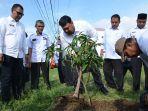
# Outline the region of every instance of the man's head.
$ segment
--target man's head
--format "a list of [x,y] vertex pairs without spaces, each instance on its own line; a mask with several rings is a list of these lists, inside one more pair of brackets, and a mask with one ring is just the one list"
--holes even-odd
[[36,34],[40,34],[41,35],[44,29],[44,25],[45,26],[43,21],[41,20],[37,20],[35,24],[35,26],[37,30],[36,32],[38,33]]
[[140,29],[144,28],[146,24],[147,18],[147,14],[143,13],[139,13],[141,14],[138,14],[137,21],[137,27]]
[[65,15],[61,17],[59,21],[59,25],[61,26],[63,30],[66,34],[71,35],[75,32],[75,27],[73,23],[73,22],[69,16]]
[[120,23],[120,16],[118,14],[114,14],[113,16],[112,14],[111,21],[111,25],[113,29],[117,29]]
[[121,38],[118,40],[117,41],[115,45],[115,49],[117,54],[121,56],[122,60],[126,59],[124,58],[126,57],[133,58],[131,57],[136,57],[140,54],[140,50],[136,40],[135,38],[127,38],[127,40],[124,36],[123,38]]
[[11,15],[13,19],[17,22],[21,19],[24,14],[23,15],[23,10],[24,10],[22,6],[19,4],[14,4],[11,9],[12,15]]

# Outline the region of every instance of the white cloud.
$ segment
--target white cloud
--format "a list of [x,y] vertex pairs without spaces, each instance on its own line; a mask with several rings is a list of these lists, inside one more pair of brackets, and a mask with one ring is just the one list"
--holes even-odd
[[27,26],[26,25],[25,30],[28,35],[29,36],[35,32],[35,27],[33,26]]
[[106,28],[110,26],[110,20],[108,19],[102,19],[98,21],[93,24],[95,26],[93,27],[102,28]]
[[[136,27],[136,17],[131,17],[123,16],[121,19],[120,28],[125,29],[123,30],[128,30],[128,29]],[[98,21],[93,24],[94,27],[99,28],[109,28],[111,26],[110,21],[110,19],[102,19]]]
[[129,17],[125,16],[121,18],[121,20],[120,27],[125,30],[127,30],[131,28],[136,27],[136,17]]

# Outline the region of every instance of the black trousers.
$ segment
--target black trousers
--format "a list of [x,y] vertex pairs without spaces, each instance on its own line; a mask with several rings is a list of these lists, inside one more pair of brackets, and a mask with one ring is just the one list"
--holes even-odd
[[23,66],[23,70],[22,81],[22,90],[24,91],[25,90],[25,86],[26,82],[30,81],[30,68],[26,67]]
[[31,63],[31,88],[34,89],[38,89],[39,82],[40,72],[40,68],[42,71],[45,84],[46,82],[47,87],[50,87],[49,76],[49,67],[48,63],[44,62],[39,62],[37,63]]
[[21,81],[21,77],[23,72],[22,68],[23,64],[23,59],[15,58],[12,57],[7,55],[4,55],[4,60],[2,64],[1,75],[1,79],[2,95],[2,101],[5,102],[9,102],[11,98],[11,87],[12,89],[12,93],[15,99],[18,99],[21,95],[21,85],[22,87]]
[[142,64],[142,60],[141,59],[136,57],[137,58],[132,58],[130,61],[126,60],[123,64],[124,69],[123,70],[124,77],[128,69],[129,70],[130,70],[131,73],[133,78],[133,90],[136,91],[140,90],[140,82],[141,74]]
[[145,75],[145,90],[147,90],[148,92],[148,67],[144,64],[146,63],[143,63]]
[[103,68],[103,70],[105,78],[106,81],[109,86],[111,85],[116,86],[116,87],[118,90],[122,90],[123,88],[123,65],[121,60],[119,59],[104,59]]
[[148,91],[148,64],[146,64],[143,60],[146,60],[144,61],[148,60],[146,55],[142,54],[141,53],[140,58],[141,58],[143,63],[145,75],[145,90]]
[[[63,61],[62,68],[62,70],[64,74],[64,79],[65,83],[67,83],[69,85],[76,86],[78,77],[78,73],[76,67],[72,67],[71,62],[67,60],[68,61]],[[99,66],[96,67],[95,65],[91,64],[90,66],[92,67],[88,68],[87,72],[91,72],[91,73],[93,77],[94,82],[98,89],[104,88],[104,85],[102,81],[101,74],[99,68]],[[83,84],[81,83],[80,89],[83,88]]]
[[58,66],[58,71],[60,83],[65,83],[64,78],[64,73],[62,71],[62,53],[59,53]]

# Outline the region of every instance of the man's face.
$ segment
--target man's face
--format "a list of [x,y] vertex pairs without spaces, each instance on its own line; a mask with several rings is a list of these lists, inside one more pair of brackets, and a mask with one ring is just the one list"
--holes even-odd
[[130,57],[128,58],[137,57],[140,53],[140,51],[138,47],[136,42],[132,42],[132,43],[125,44],[125,46],[124,51],[123,51],[125,56]]
[[114,17],[111,19],[111,25],[113,29],[117,29],[120,23],[119,19]]
[[145,27],[146,23],[147,20],[145,19],[137,19],[137,26],[140,30],[141,29]]
[[63,30],[66,34],[71,35],[74,33],[75,29],[73,22],[69,23],[68,23],[63,27],[62,28]]
[[23,10],[19,7],[15,8],[12,12],[12,16],[15,21],[19,21],[22,17],[24,14],[23,15]]
[[44,29],[44,24],[40,23],[37,23],[36,26],[37,31],[40,35],[43,31]]

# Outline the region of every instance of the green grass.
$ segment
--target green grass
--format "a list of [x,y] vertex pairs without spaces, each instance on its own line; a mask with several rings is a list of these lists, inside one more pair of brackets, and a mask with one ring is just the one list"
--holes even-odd
[[[44,85],[42,77],[40,80],[40,85],[38,90],[34,90],[32,91],[29,89],[30,85],[30,83],[28,83],[26,92],[20,100],[13,100],[7,105],[1,103],[1,100],[0,103],[0,111],[50,111],[54,107],[56,98],[59,96],[65,95],[70,93],[73,92],[73,87],[70,87],[60,84],[58,76],[57,69],[55,69],[50,71],[50,79],[52,87],[51,91],[47,89],[45,83]],[[95,86],[91,76],[90,77],[89,83],[86,85],[89,94],[93,100],[108,100],[123,99],[127,99],[133,101],[139,101],[139,96],[142,91],[143,91],[144,83],[144,74],[142,70],[141,83],[141,91],[138,93],[133,92],[132,89],[132,77],[130,73],[128,72],[125,77],[124,89],[125,89],[124,93],[120,93],[113,89],[109,88],[109,95],[106,96],[99,92]],[[88,74],[84,74],[84,80],[86,80],[88,76]],[[103,76],[102,78],[105,84],[105,82]],[[85,94],[84,95],[85,97]]]

